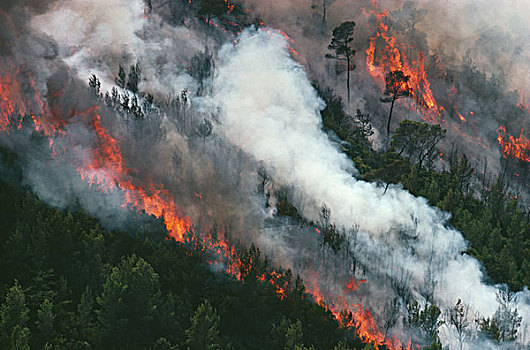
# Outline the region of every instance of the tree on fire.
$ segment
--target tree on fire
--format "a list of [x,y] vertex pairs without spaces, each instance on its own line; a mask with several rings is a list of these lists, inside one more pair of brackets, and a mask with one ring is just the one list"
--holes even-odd
[[356,66],[352,63],[352,59],[356,52],[350,45],[353,40],[353,32],[356,24],[352,20],[347,22],[344,22],[333,30],[331,43],[327,46],[329,50],[334,51],[334,54],[326,54],[325,58],[341,61],[345,61],[347,66],[347,86],[348,104],[350,101],[350,72],[354,70]]
[[384,95],[388,97],[380,98],[381,102],[389,103],[390,101],[391,105],[387,125],[386,132],[387,130],[387,143],[389,142],[390,134],[390,129],[391,119],[395,102],[397,100],[401,98],[408,97],[412,96],[412,89],[409,87],[408,82],[411,77],[406,75],[400,70],[396,70],[394,71],[390,71],[385,77],[385,88]]

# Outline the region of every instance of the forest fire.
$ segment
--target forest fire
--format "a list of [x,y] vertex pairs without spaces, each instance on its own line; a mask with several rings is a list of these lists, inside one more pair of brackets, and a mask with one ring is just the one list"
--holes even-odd
[[530,140],[524,136],[522,129],[520,135],[517,139],[511,135],[507,137],[506,134],[506,128],[502,125],[498,130],[498,135],[497,140],[500,146],[503,153],[503,157],[506,158],[509,156],[520,160],[524,162],[530,162]]
[[[163,187],[150,183],[146,186],[136,185],[132,182],[129,169],[125,165],[118,141],[107,132],[102,123],[96,107],[80,113],[94,130],[96,135],[96,146],[89,159],[82,157],[82,163],[77,169],[82,179],[86,180],[91,185],[97,185],[102,191],[121,190],[124,202],[123,206],[129,205],[148,214],[163,219],[170,234],[175,240],[182,242],[184,235],[191,225],[189,218],[180,215],[171,195]],[[54,138],[61,136],[64,137],[61,127],[64,122],[52,120],[46,104],[40,97],[40,92],[35,87],[34,81],[30,79],[30,85],[35,92],[31,102],[38,106],[39,113],[31,113],[29,108],[30,104],[24,101],[20,82],[13,77],[4,73],[0,82],[0,109],[1,115],[0,130],[6,132],[11,128],[22,129],[22,118],[18,118],[18,123],[13,123],[17,116],[29,116],[36,131],[48,137],[50,146],[54,145]]]
[[412,98],[414,99],[416,108],[421,114],[425,120],[431,123],[438,124],[442,122],[441,115],[442,109],[438,106],[431,90],[430,85],[425,69],[425,58],[423,53],[419,52],[417,59],[413,59],[405,54],[407,48],[402,44],[397,43],[396,37],[389,34],[389,26],[384,23],[384,19],[388,17],[388,10],[381,12],[373,12],[374,17],[377,22],[377,33],[370,40],[368,49],[365,51],[366,55],[366,67],[370,75],[377,80],[384,81],[386,73],[393,71],[402,71],[405,75],[410,77],[408,83],[409,87],[412,91]]
[[6,73],[2,73],[0,77],[0,131],[5,131],[10,125],[10,119],[13,114],[19,114],[23,115],[26,114],[26,105],[21,98],[22,94],[20,85],[14,77]]
[[[313,271],[314,278],[306,284],[307,290],[313,297],[316,302],[327,310],[332,313],[335,318],[343,328],[354,329],[359,337],[368,342],[372,342],[377,350],[382,344],[387,349],[395,350],[402,349],[403,343],[395,337],[389,337],[382,333],[377,326],[369,309],[363,306],[362,302],[359,304],[348,304],[347,300],[347,296],[356,290],[362,284],[367,280],[356,280],[352,278],[341,292],[334,296],[325,296],[316,282],[318,279],[318,273]],[[410,345],[405,349],[410,349]]]
[[[119,142],[104,126],[98,107],[92,107],[85,111],[72,111],[72,114],[80,117],[94,133],[94,144],[87,155],[78,150],[60,128],[61,124],[51,123],[49,119],[37,114],[31,118],[35,131],[47,136],[52,144],[54,139],[60,139],[69,149],[63,149],[63,152],[75,152],[82,162],[77,167],[78,175],[90,185],[105,193],[115,191],[121,194],[123,208],[128,207],[162,219],[171,238],[178,242],[185,243],[213,257],[209,264],[213,266],[222,266],[220,271],[232,276],[242,283],[250,277],[270,285],[279,299],[286,299],[293,288],[292,273],[278,271],[266,265],[260,258],[259,249],[252,247],[248,250],[241,251],[230,244],[224,232],[210,232],[199,234],[195,233],[191,219],[183,215],[177,207],[170,192],[161,185],[150,182],[138,182],[132,175],[134,171],[127,167]],[[371,313],[361,305],[349,305],[345,298],[348,294],[356,291],[366,280],[352,280],[346,285],[340,297],[325,296],[321,293],[316,281],[307,281],[313,286],[306,289],[315,301],[329,310],[343,327],[354,329],[359,336],[376,344],[386,344],[389,349],[397,349],[397,339],[385,338],[377,329]],[[10,128],[22,128],[22,124],[10,124],[12,114],[29,113],[29,104],[24,101],[20,85],[17,80],[4,74],[0,87],[2,130],[8,132]],[[41,111],[47,111],[48,107],[40,98],[36,88],[32,103],[38,104]],[[344,321],[344,310],[351,312],[352,318]],[[195,193],[196,198],[202,199],[202,194]]]

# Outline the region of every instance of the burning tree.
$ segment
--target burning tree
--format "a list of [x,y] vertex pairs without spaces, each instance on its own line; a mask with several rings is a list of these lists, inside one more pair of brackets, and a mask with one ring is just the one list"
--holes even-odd
[[390,136],[390,129],[391,119],[395,102],[397,100],[401,98],[413,96],[413,92],[408,83],[410,78],[411,77],[406,75],[400,70],[395,70],[388,73],[385,78],[385,88],[384,95],[388,96],[380,99],[381,101],[386,103],[390,102],[391,106],[388,119],[387,128],[387,144]]
[[346,62],[347,66],[347,84],[348,104],[350,101],[350,72],[355,69],[355,65],[351,61],[356,52],[350,45],[353,40],[353,32],[356,24],[352,20],[347,22],[344,22],[333,30],[331,43],[328,45],[328,49],[334,51],[334,54],[326,54],[325,58],[332,59]]

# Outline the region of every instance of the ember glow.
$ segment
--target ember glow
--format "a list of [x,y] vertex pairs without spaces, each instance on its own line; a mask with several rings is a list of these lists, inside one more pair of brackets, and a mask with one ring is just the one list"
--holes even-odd
[[[169,233],[175,240],[182,242],[184,235],[191,226],[191,222],[189,218],[180,214],[170,193],[160,185],[152,183],[142,184],[134,184],[130,169],[125,165],[119,143],[103,126],[98,110],[94,107],[80,114],[94,131],[96,138],[95,146],[87,157],[82,158],[82,162],[77,168],[79,175],[88,183],[105,192],[116,190],[122,192],[123,206],[131,206],[150,215],[163,219]],[[22,120],[12,123],[15,115],[29,115],[33,123],[33,128],[38,132],[48,137],[50,146],[54,145],[54,139],[58,137],[66,140],[67,136],[61,128],[63,122],[54,121],[49,113],[47,104],[43,102],[31,79],[30,84],[34,91],[34,95],[30,103],[25,102],[19,82],[13,77],[3,72],[0,87],[1,132],[9,132],[10,128],[22,129]],[[35,103],[38,107],[39,113],[31,113],[28,106]],[[67,153],[73,151],[65,148],[63,152]]]
[[[91,186],[104,193],[117,192],[121,195],[122,207],[131,208],[162,219],[171,239],[196,248],[211,257],[210,264],[217,267],[219,271],[227,274],[242,282],[249,278],[255,278],[262,283],[268,283],[281,300],[288,298],[288,293],[293,287],[284,273],[268,267],[258,275],[253,275],[255,266],[263,262],[255,261],[230,244],[224,232],[195,233],[191,218],[185,215],[178,209],[170,192],[161,185],[133,178],[135,171],[127,166],[118,139],[110,133],[105,127],[97,106],[84,111],[73,111],[69,114],[80,116],[89,129],[93,130],[94,144],[87,154],[77,151],[62,129],[40,114],[32,115],[33,127],[35,131],[48,137],[51,145],[56,140],[60,139],[63,145],[71,145],[61,152],[76,152],[82,163],[76,166],[79,176]],[[348,304],[348,295],[356,293],[360,285],[367,281],[351,279],[338,296],[324,296],[316,281],[306,281],[306,292],[319,304],[331,312],[342,327],[354,329],[363,340],[375,342],[376,346],[384,344],[390,349],[398,349],[402,342],[390,337],[385,338],[378,329],[368,308],[360,304]],[[10,116],[17,113],[29,113],[18,81],[12,77],[5,74],[0,87],[1,95],[2,131],[8,133],[10,128],[22,128],[22,124],[10,124]],[[42,111],[48,111],[48,106],[40,100],[40,95],[36,92],[33,97],[33,103],[38,103]],[[344,318],[344,313],[350,313],[353,317],[346,322]],[[202,195],[195,191],[195,197],[202,200]]]

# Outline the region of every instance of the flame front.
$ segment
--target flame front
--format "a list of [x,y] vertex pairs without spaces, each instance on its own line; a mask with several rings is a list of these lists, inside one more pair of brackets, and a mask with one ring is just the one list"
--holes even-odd
[[375,19],[378,23],[376,35],[370,38],[369,46],[366,50],[366,69],[372,77],[383,82],[387,73],[391,71],[402,71],[405,75],[410,77],[408,82],[408,86],[412,91],[412,97],[415,102],[415,106],[418,111],[426,121],[437,124],[441,122],[441,113],[443,109],[438,106],[431,90],[430,85],[425,68],[425,57],[423,52],[419,52],[417,59],[415,60],[405,54],[407,48],[403,45],[399,45],[396,41],[396,37],[389,34],[389,27],[384,23],[384,19],[388,17],[388,10],[381,12],[372,11]]
[[[212,257],[211,264],[221,266],[221,271],[243,282],[248,278],[256,278],[256,280],[270,285],[278,298],[285,299],[293,289],[291,277],[270,267],[254,275],[256,269],[252,266],[263,263],[231,246],[224,232],[195,234],[191,219],[180,212],[171,193],[160,184],[135,178],[135,172],[127,166],[118,139],[110,134],[104,125],[97,106],[82,112],[72,111],[71,115],[80,116],[93,135],[94,141],[92,147],[87,151],[75,146],[74,140],[70,140],[64,129],[66,121],[53,118],[46,103],[42,100],[33,80],[28,83],[34,94],[29,98],[39,113],[31,114],[31,103],[27,103],[20,84],[14,74],[2,74],[0,81],[0,131],[7,132],[14,128],[19,130],[24,126],[21,121],[16,122],[16,115],[30,116],[33,129],[49,139],[50,148],[54,146],[54,139],[61,142],[63,154],[74,154],[80,160],[76,167],[79,176],[90,185],[105,193],[116,192],[120,193],[122,200],[122,207],[130,207],[163,220],[170,237],[179,242],[190,244]],[[398,339],[386,337],[379,331],[368,308],[358,304],[351,304],[347,302],[351,293],[356,292],[364,280],[357,281],[351,280],[338,295],[323,296],[318,285],[319,278],[318,273],[314,272],[314,279],[309,277],[306,283],[306,291],[318,303],[330,311],[342,327],[355,329],[358,335],[366,341],[371,341],[377,345],[384,344],[390,349],[398,349],[401,343]],[[341,316],[345,309],[354,317],[347,321]],[[202,199],[202,194],[194,193],[197,198]],[[54,150],[53,155],[57,156],[58,152]]]
[[518,138],[511,135],[508,137],[506,137],[506,128],[502,125],[498,130],[498,135],[497,140],[500,146],[503,153],[503,157],[506,158],[509,156],[516,158],[524,162],[530,162],[530,140],[524,136],[522,129]]

